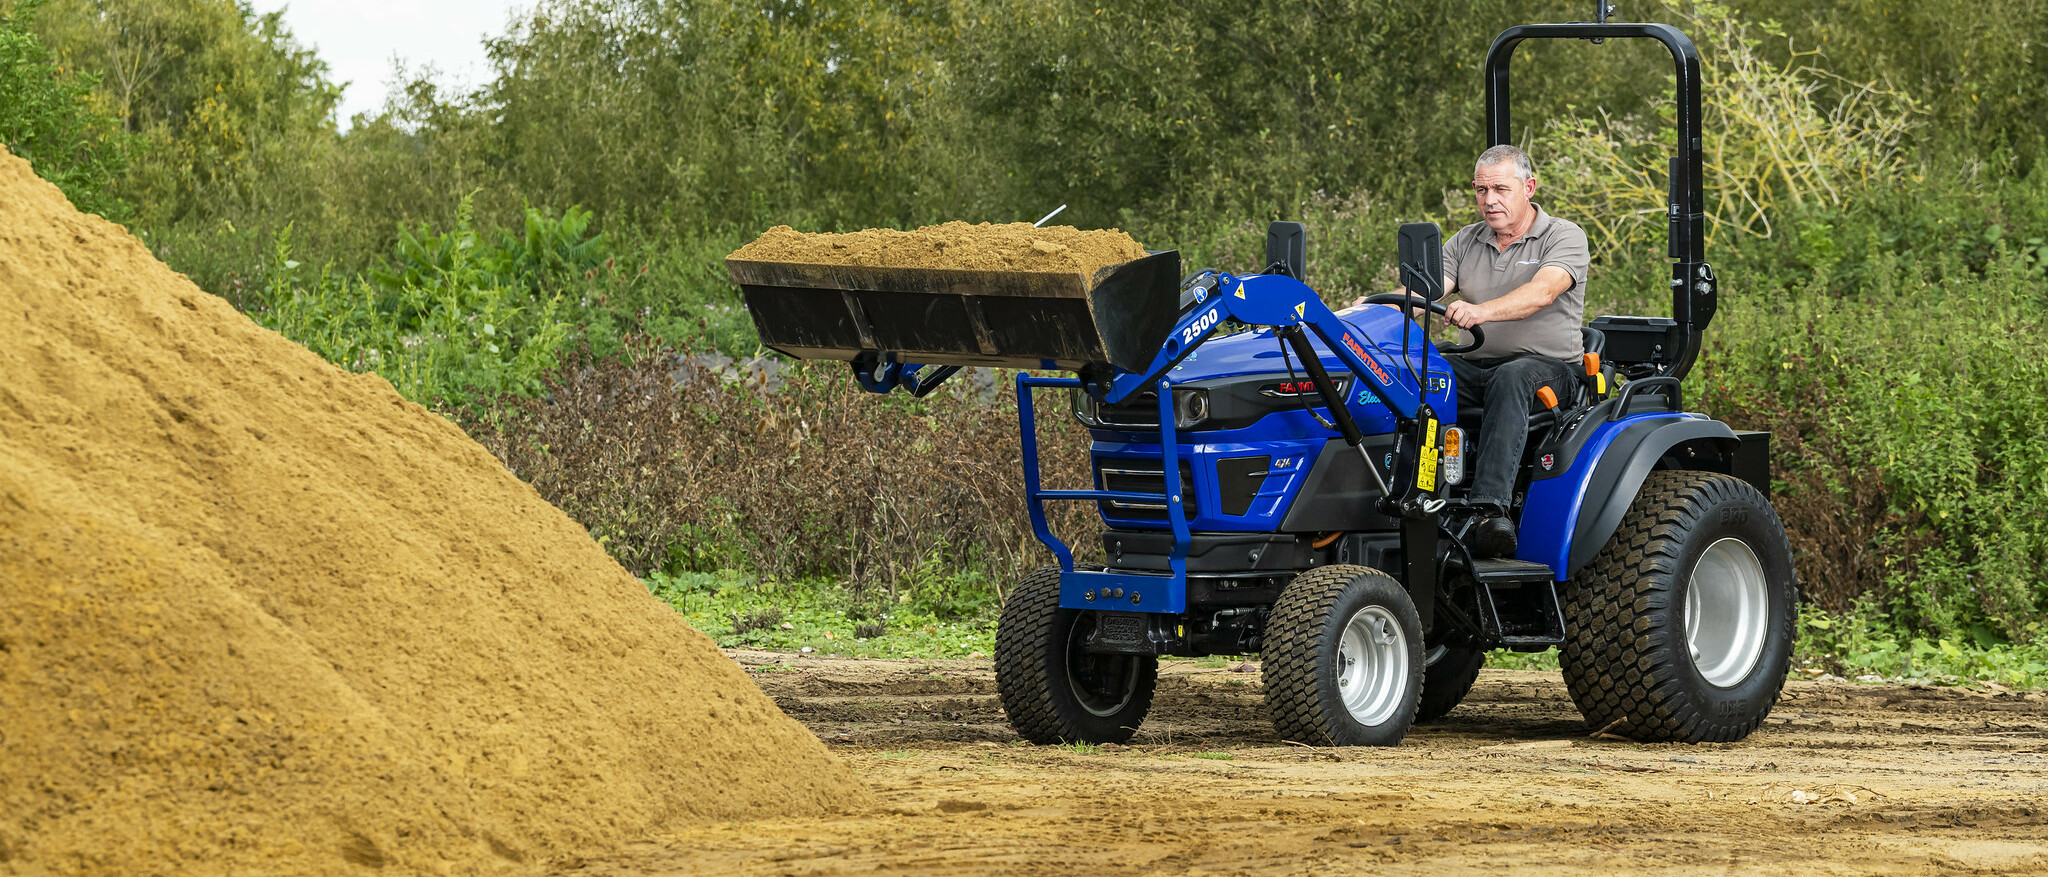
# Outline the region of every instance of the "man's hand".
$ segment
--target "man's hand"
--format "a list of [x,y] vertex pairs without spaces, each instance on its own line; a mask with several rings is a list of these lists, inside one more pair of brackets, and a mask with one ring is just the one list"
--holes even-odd
[[1467,329],[1492,321],[1493,317],[1485,305],[1472,303],[1460,300],[1449,303],[1446,307],[1445,317],[1450,322],[1460,328]]

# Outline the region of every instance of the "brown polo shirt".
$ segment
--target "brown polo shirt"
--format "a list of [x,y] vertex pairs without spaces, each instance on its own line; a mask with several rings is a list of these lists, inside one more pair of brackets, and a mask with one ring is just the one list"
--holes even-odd
[[[1501,297],[1532,281],[1541,267],[1554,264],[1570,274],[1573,284],[1548,306],[1521,320],[1483,323],[1486,345],[1464,356],[1476,359],[1495,358],[1530,353],[1575,361],[1583,352],[1584,285],[1591,259],[1586,234],[1577,224],[1555,217],[1537,206],[1538,215],[1529,232],[1503,250],[1497,246],[1495,234],[1483,221],[1458,230],[1442,247],[1446,284],[1455,284],[1455,295],[1476,305]],[[1470,343],[1470,334],[1460,330],[1460,343]]]

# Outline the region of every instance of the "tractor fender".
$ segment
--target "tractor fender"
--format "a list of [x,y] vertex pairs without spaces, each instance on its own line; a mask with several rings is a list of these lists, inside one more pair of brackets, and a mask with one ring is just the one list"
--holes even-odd
[[[1548,564],[1561,582],[1592,560],[1616,530],[1649,473],[1670,455],[1685,469],[1687,460],[1702,457],[1716,460],[1734,452],[1741,442],[1727,425],[1698,414],[1663,413],[1639,415],[1597,425],[1574,456],[1563,476],[1532,482],[1524,504],[1517,558]],[[1694,454],[1672,454],[1683,445]],[[1713,468],[1704,459],[1698,468]]]

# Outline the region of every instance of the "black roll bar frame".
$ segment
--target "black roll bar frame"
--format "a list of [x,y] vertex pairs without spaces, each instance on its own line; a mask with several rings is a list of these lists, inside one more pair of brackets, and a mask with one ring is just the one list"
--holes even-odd
[[1498,34],[1488,51],[1484,67],[1487,138],[1489,145],[1510,144],[1510,63],[1517,45],[1529,39],[1583,39],[1597,44],[1609,39],[1648,38],[1661,42],[1672,54],[1677,93],[1678,154],[1669,160],[1668,221],[1668,256],[1672,261],[1673,320],[1677,323],[1669,346],[1675,353],[1660,374],[1683,378],[1698,354],[1702,336],[1717,308],[1717,280],[1705,257],[1704,175],[1701,103],[1701,70],[1698,52],[1690,39],[1675,27],[1660,23],[1604,22],[1606,5],[1602,0],[1602,21],[1519,25]]

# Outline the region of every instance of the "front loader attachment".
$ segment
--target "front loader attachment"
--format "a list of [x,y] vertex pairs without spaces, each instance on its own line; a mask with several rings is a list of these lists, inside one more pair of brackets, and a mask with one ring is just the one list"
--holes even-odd
[[1180,259],[1173,250],[1102,269],[1091,281],[1078,273],[980,271],[928,268],[889,268],[727,259],[730,276],[740,286],[763,344],[798,359],[835,359],[855,362],[1054,369],[1107,375],[1109,365],[1128,372],[1144,372],[1177,322]]

